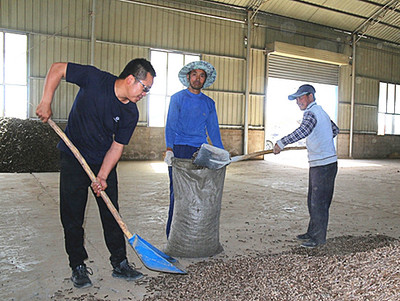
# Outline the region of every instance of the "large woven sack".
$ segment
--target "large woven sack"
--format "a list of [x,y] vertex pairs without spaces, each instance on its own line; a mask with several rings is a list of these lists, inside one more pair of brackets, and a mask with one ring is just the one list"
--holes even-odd
[[222,195],[226,170],[226,167],[216,170],[195,166],[190,159],[181,159],[173,158],[172,164],[173,172],[173,177],[174,197],[175,201],[170,233],[165,252],[171,256],[191,258],[199,258],[212,256],[222,251],[223,249],[219,241],[219,223],[221,208]]

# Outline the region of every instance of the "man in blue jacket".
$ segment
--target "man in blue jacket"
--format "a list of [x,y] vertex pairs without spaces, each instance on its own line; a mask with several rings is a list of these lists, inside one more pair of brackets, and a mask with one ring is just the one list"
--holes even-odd
[[172,175],[172,157],[190,159],[203,143],[207,143],[207,134],[213,145],[223,149],[218,120],[214,101],[209,97],[202,93],[201,89],[206,88],[213,84],[216,78],[216,70],[210,63],[203,61],[194,61],[184,66],[180,71],[178,75],[180,82],[188,88],[178,92],[171,96],[165,131],[166,147],[165,162],[169,165],[170,190],[170,202],[168,218],[166,229],[167,238],[169,235],[173,214],[174,204],[174,197]]
[[322,108],[315,101],[315,90],[313,86],[306,84],[299,87],[298,91],[288,96],[289,100],[296,100],[298,106],[304,113],[302,121],[299,127],[290,134],[278,140],[274,147],[274,154],[278,154],[286,145],[297,142],[301,139],[306,138],[306,145],[308,153],[309,165],[308,207],[310,218],[307,233],[296,236],[298,240],[304,241],[301,246],[309,248],[313,248],[326,243],[326,237],[329,214],[329,210],[333,195],[335,179],[337,172],[337,157],[333,139],[339,133],[339,129]]

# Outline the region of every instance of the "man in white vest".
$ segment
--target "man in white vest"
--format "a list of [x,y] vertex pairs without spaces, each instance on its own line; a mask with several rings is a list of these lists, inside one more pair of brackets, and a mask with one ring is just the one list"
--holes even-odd
[[288,100],[296,100],[298,106],[304,113],[302,121],[299,127],[290,134],[277,141],[274,147],[274,154],[279,154],[286,145],[294,143],[306,137],[306,145],[308,153],[309,167],[309,175],[308,198],[307,202],[310,218],[308,228],[306,233],[298,235],[296,238],[304,242],[300,245],[307,248],[314,248],[326,243],[326,237],[329,214],[329,210],[333,195],[334,189],[334,185],[337,172],[337,157],[333,139],[339,133],[339,129],[324,110],[315,101],[315,90],[313,86],[307,84],[300,86],[295,93],[288,96]]

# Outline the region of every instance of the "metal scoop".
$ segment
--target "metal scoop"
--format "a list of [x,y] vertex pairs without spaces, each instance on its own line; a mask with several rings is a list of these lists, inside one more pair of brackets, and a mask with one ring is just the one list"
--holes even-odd
[[[235,156],[231,158],[229,152],[223,149],[218,148],[208,144],[202,144],[198,152],[193,156],[195,157],[193,161],[194,164],[199,166],[206,167],[210,169],[218,169],[230,164],[230,163],[235,162],[241,161],[256,157],[262,155],[273,153],[273,150],[265,150],[259,151],[244,155]],[[283,151],[290,150],[294,150],[307,149],[304,147],[288,147],[283,149]]]

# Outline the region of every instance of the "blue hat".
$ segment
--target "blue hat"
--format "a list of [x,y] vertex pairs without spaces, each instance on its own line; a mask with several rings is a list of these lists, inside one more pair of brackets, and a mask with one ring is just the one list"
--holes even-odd
[[315,96],[314,96],[315,92],[316,92],[314,87],[312,85],[306,84],[301,86],[300,86],[297,91],[293,94],[289,95],[288,98],[290,100],[294,100],[298,97],[300,97],[307,94],[313,94],[313,95],[315,100]]
[[179,72],[178,75],[179,79],[184,86],[187,87],[189,86],[189,82],[187,78],[187,74],[191,71],[197,69],[199,69],[204,70],[207,75],[206,81],[205,82],[202,88],[206,88],[212,85],[216,79],[217,74],[215,68],[209,63],[205,61],[193,61],[184,66]]

